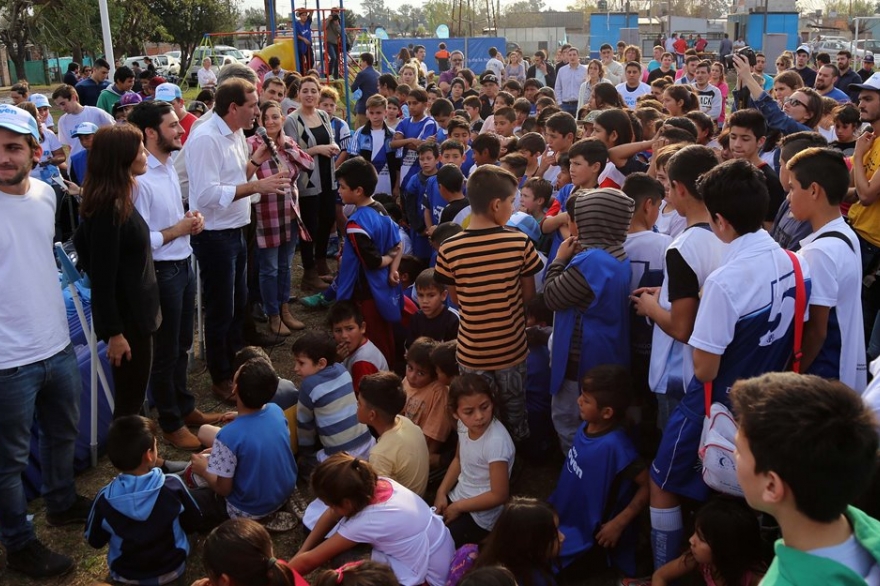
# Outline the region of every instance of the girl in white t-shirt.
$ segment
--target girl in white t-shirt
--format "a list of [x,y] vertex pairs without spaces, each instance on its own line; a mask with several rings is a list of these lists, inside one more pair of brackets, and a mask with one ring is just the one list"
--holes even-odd
[[[329,507],[316,523],[314,528],[290,563],[291,567],[302,574],[306,574],[343,552],[361,543],[372,545],[372,559],[389,565],[402,586],[441,586],[445,584],[454,552],[453,540],[441,517],[435,514],[419,496],[391,479],[377,476],[367,461],[355,458],[345,453],[337,453],[318,465],[312,475],[311,483],[315,496]],[[335,528],[331,537],[324,538]]]
[[458,421],[458,442],[457,452],[437,492],[435,506],[437,513],[443,515],[457,547],[470,543],[480,543],[492,529],[509,495],[509,480],[515,453],[513,441],[501,422],[494,417],[494,394],[487,381],[477,374],[465,374],[453,380],[449,390],[449,404],[454,416]]

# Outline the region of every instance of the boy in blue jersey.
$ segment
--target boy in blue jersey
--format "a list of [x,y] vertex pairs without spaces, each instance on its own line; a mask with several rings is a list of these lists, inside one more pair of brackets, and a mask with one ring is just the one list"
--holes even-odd
[[851,294],[862,285],[860,249],[857,236],[841,216],[840,204],[847,192],[849,173],[843,153],[829,148],[810,148],[797,153],[787,164],[790,191],[788,196],[792,217],[811,223],[812,233],[801,241],[800,255],[808,261],[811,274],[811,289],[809,319],[804,328],[802,368],[803,372],[841,381],[859,393],[863,392],[867,384],[865,341],[858,328],[863,327],[862,306],[859,297]]
[[598,187],[598,178],[607,162],[608,156],[607,146],[600,140],[593,138],[587,138],[573,144],[567,151],[571,182],[560,188],[554,197],[541,225],[542,233],[553,235],[550,247],[549,258],[555,258],[557,251],[564,240],[569,236],[568,229],[570,218],[565,211],[568,198],[576,191],[583,189],[592,189]]
[[631,576],[635,571],[636,532],[633,522],[646,507],[649,495],[648,474],[623,426],[630,401],[630,383],[626,368],[619,365],[598,365],[584,374],[578,389],[577,410],[581,423],[553,494],[549,500],[555,507],[559,517],[559,529],[566,537],[560,547],[559,555],[561,566],[560,583],[572,583],[605,568],[609,564]]
[[437,127],[435,136],[437,144],[442,144],[448,137],[448,124],[454,112],[454,108],[451,102],[444,98],[438,98],[430,106],[430,116],[435,120]]
[[416,88],[411,90],[406,99],[409,110],[409,117],[402,120],[397,126],[391,146],[398,149],[398,157],[401,163],[400,187],[405,188],[408,184],[410,179],[418,173],[418,148],[425,143],[436,143],[437,125],[434,119],[425,113],[427,106],[428,96],[424,89]]
[[464,161],[465,145],[453,139],[447,139],[440,144],[440,166],[451,164],[460,169]]
[[[653,231],[659,212],[659,207],[665,195],[665,188],[660,182],[646,174],[637,172],[629,175],[621,188],[635,203],[635,211],[624,246],[631,265],[630,291],[646,287],[657,287],[662,286],[666,251],[672,240],[670,236]],[[631,314],[631,361],[634,396],[634,403],[642,408],[642,430],[652,429],[651,435],[656,435],[656,398],[650,391],[648,380],[653,332],[653,325],[647,318],[636,315],[633,310]]]
[[280,407],[270,401],[276,392],[279,380],[271,364],[262,358],[252,358],[243,364],[234,375],[232,396],[236,399],[238,415],[235,420],[219,430],[210,447],[210,453],[193,454],[192,459],[192,472],[206,480],[208,487],[196,490],[193,494],[207,522],[218,524],[228,518],[246,517],[256,519],[264,519],[276,514],[289,515],[279,510],[294,491],[297,478],[297,468],[291,448],[287,421]]
[[431,249],[429,241],[425,234],[426,227],[423,206],[423,199],[430,179],[438,173],[437,163],[439,152],[437,144],[433,141],[424,143],[417,148],[417,153],[420,170],[402,185],[401,196],[404,212],[408,222],[413,246],[413,255],[426,260],[431,257]]
[[470,135],[468,122],[463,118],[455,115],[448,123],[447,128],[448,140],[454,140],[464,147],[463,159],[460,167],[466,178],[474,164],[474,154],[470,144]]
[[140,416],[125,416],[113,421],[108,432],[107,455],[120,474],[97,494],[86,525],[85,538],[92,547],[101,548],[109,543],[107,564],[114,581],[142,584],[167,584],[184,576],[189,546],[186,534],[197,530],[202,522],[201,512],[179,476],[165,474],[156,465],[158,458],[155,422]]
[[337,348],[334,339],[324,332],[308,332],[295,341],[292,347],[295,373],[302,379],[296,416],[297,422],[297,434],[301,463],[303,459],[312,466],[336,453],[345,452],[358,457],[366,458],[374,442],[366,426],[357,420],[357,403],[351,375],[342,364],[336,361]]
[[399,195],[399,167],[396,155],[396,150],[390,146],[394,135],[385,122],[385,116],[387,109],[387,100],[378,93],[368,99],[366,103],[367,116],[368,122],[356,131],[349,143],[348,152],[351,157],[360,156],[372,163],[378,175],[376,193],[390,193],[396,196]]
[[[694,376],[683,398],[670,417],[651,469],[652,540],[655,546],[655,565],[664,558],[677,556],[682,533],[680,498],[706,501],[711,493],[701,477],[698,452],[705,413],[704,384],[711,383],[712,400],[730,407],[729,390],[736,380],[785,369],[792,354],[794,321],[805,316],[793,316],[796,281],[791,259],[762,228],[770,199],[762,172],[745,160],[731,160],[716,167],[700,177],[697,188],[710,214],[712,230],[721,241],[728,244],[722,263],[705,281],[693,330],[687,343],[693,348]],[[806,292],[809,297],[809,271],[806,261],[797,257],[803,274]]]
[[611,188],[577,192],[567,201],[567,213],[572,219],[569,228],[571,235],[564,241],[546,272],[544,298],[548,308],[556,312],[551,352],[552,362],[550,387],[553,422],[564,453],[568,452],[580,423],[575,407],[580,391],[579,382],[586,371],[600,364],[628,365],[630,360],[629,325],[630,264],[623,246],[634,209],[634,202],[621,191]]

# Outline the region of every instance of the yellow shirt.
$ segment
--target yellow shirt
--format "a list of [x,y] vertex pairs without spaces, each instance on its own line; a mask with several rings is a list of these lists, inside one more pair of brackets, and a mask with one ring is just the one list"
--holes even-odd
[[[848,214],[852,227],[858,234],[875,246],[880,246],[880,202],[866,206],[859,202],[855,202],[850,208]],[[875,140],[871,149],[864,157],[863,161],[866,177],[871,180],[875,172],[880,166],[880,140]]]

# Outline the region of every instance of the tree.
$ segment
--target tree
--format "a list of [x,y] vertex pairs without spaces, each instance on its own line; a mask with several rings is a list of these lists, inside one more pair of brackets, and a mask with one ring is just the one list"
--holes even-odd
[[39,11],[39,8],[35,8],[30,0],[6,0],[0,4],[0,43],[4,44],[7,48],[16,70],[16,74],[19,79],[25,79],[25,63],[27,55],[27,48],[34,36],[35,11]]
[[518,0],[504,5],[501,13],[505,16],[515,14],[519,14],[531,12],[543,12],[545,8],[543,0]]
[[202,40],[205,33],[234,29],[239,19],[239,11],[235,0],[152,0],[153,8],[171,39],[181,47],[181,71],[186,71],[189,67],[192,53]]
[[58,54],[65,54],[70,50],[74,61],[81,63],[84,53],[94,54],[103,52],[101,36],[94,33],[101,28],[98,4],[91,0],[66,0],[62,2],[56,0],[45,5],[36,24],[35,39],[38,44]]
[[392,22],[392,13],[386,6],[384,0],[362,0],[361,5],[364,13],[368,28],[374,29],[381,26],[387,28],[391,26]]
[[[269,31],[269,24],[266,17],[267,13],[264,9],[250,7],[245,9],[242,15],[242,26],[249,31],[259,31],[264,30]],[[258,49],[262,49],[268,42],[272,32],[268,32],[264,35],[249,35],[246,39],[250,49],[251,42],[256,44]],[[284,17],[280,14],[276,13],[275,20],[276,29],[284,21]]]

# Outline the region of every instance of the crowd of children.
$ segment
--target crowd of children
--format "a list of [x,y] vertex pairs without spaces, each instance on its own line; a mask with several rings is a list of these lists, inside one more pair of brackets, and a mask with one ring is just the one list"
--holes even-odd
[[[294,341],[295,401],[265,355],[240,354],[232,389],[237,412],[224,427],[203,426],[198,437],[209,450],[195,455],[182,480],[159,471],[155,428],[143,417],[119,418],[111,426],[110,460],[120,473],[96,498],[85,536],[95,548],[108,543],[111,578],[128,583],[172,583],[183,575],[189,547],[186,532],[213,530],[204,544],[205,585],[301,584],[302,576],[371,547],[371,559],[314,575],[318,585],[572,585],[607,572],[629,585],[666,585],[690,575],[708,585],[880,584],[880,528],[877,491],[878,422],[861,396],[868,384],[861,290],[863,244],[842,216],[852,175],[844,153],[867,154],[854,135],[860,112],[851,105],[836,106],[826,119],[837,129],[833,148],[816,132],[789,133],[768,160],[761,148],[773,134],[760,110],[741,108],[725,118],[720,89],[704,85],[712,66],[689,57],[685,79],[658,92],[669,117],[638,114],[657,86],[645,84],[639,61],[626,62],[619,85],[596,84],[582,117],[572,116],[549,87],[504,85],[491,70],[480,76],[481,96],[462,94],[456,77],[446,98],[438,88],[420,88],[418,66],[403,64],[402,81],[379,77],[380,93],[365,100],[365,124],[353,132],[335,122],[335,142],[345,147],[335,162],[342,244],[337,274],[327,290],[299,300],[310,309],[327,309],[326,331],[309,331]],[[720,495],[704,480],[706,419],[716,405],[731,415],[729,461],[736,465],[734,494]],[[298,480],[307,478],[315,498],[301,520],[310,533],[288,562],[276,560],[267,532],[292,528],[290,500]],[[551,452],[563,464],[547,502],[514,496],[515,470],[523,459],[546,459]],[[324,90],[319,104],[332,116],[337,96]],[[725,133],[716,141],[715,124],[724,119]],[[80,127],[80,141],[87,145],[90,128]],[[437,60],[455,57],[442,47]]]

